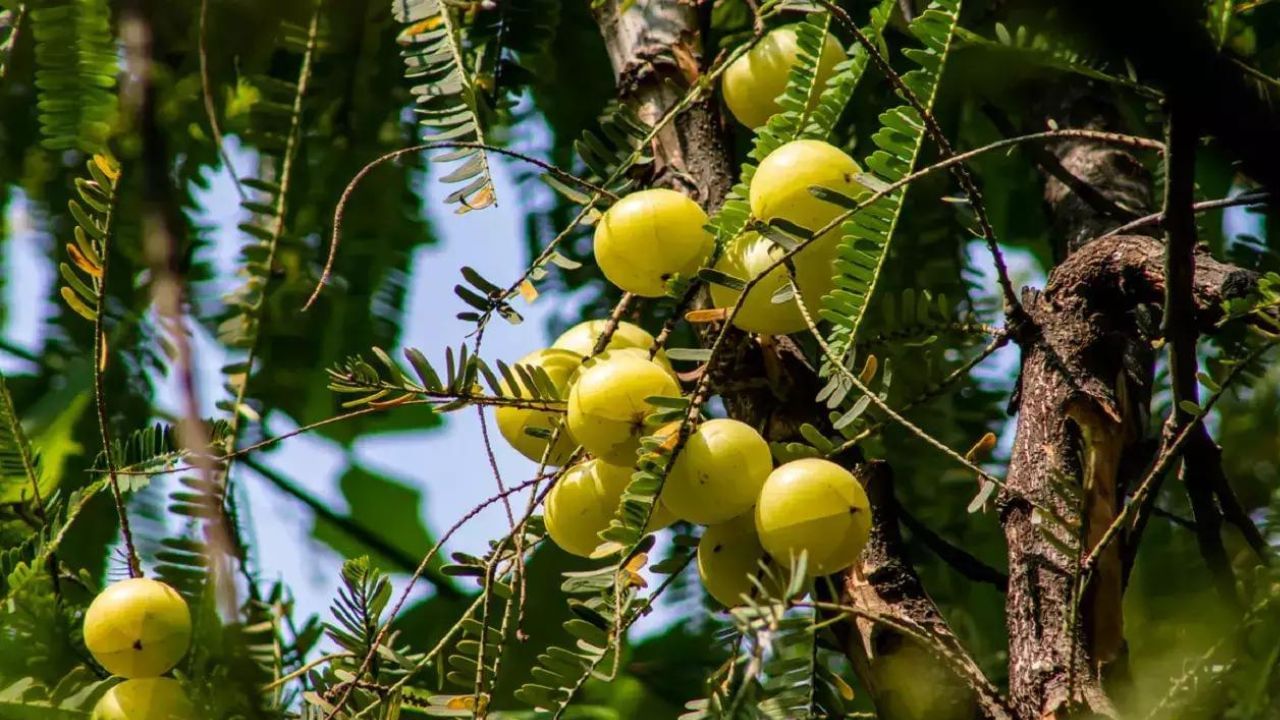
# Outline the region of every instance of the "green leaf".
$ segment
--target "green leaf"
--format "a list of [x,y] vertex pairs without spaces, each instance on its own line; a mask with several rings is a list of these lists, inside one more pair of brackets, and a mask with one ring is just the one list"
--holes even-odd
[[737,291],[742,291],[746,286],[746,281],[724,272],[713,268],[703,268],[698,271],[698,277],[706,282],[722,286]]
[[[830,343],[838,356],[842,356],[854,341],[862,324],[869,301],[876,288],[903,205],[906,187],[877,198],[844,224],[839,247],[835,289],[823,297],[821,316],[832,323]],[[924,51],[910,50],[903,52],[919,66],[904,75],[903,80],[926,110],[932,108],[952,43],[960,11],[960,0],[935,0],[909,24],[910,32],[924,45]],[[880,114],[881,127],[872,137],[877,149],[866,159],[865,166],[883,182],[896,182],[916,168],[925,139],[924,121],[910,104],[904,104]]]
[[669,348],[665,351],[668,359],[679,361],[702,362],[708,362],[711,358],[711,353],[710,349],[702,348]]

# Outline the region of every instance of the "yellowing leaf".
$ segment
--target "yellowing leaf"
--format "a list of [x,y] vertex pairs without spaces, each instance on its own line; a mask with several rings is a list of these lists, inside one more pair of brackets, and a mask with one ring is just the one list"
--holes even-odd
[[87,306],[70,287],[64,286],[60,288],[60,293],[64,300],[72,310],[91,322],[96,322],[96,312]]
[[452,698],[446,703],[445,707],[449,709],[468,710],[475,708],[475,700],[474,696],[466,695],[468,696],[456,696]]
[[837,673],[830,673],[830,677],[840,696],[846,701],[852,701],[855,697],[854,689]]
[[520,294],[525,301],[531,304],[539,297],[539,293],[533,283],[526,279],[522,281],[519,287]]
[[997,443],[997,439],[994,433],[988,432],[973,445],[965,454],[965,458],[971,462],[976,462],[985,459],[990,453]]
[[878,359],[873,355],[869,355],[860,374],[859,379],[864,385],[870,383],[874,377],[878,369]]
[[89,260],[80,250],[78,246],[68,243],[66,246],[68,253],[75,265],[88,274],[95,278],[102,278],[102,268]]
[[454,212],[457,214],[464,214],[473,210],[478,210],[483,209],[493,204],[496,198],[493,189],[491,185],[487,185],[468,197],[462,199],[462,205]]
[[724,321],[727,317],[727,309],[723,308],[710,308],[690,311],[685,314],[685,319],[689,322],[695,324],[717,322]]
[[400,42],[407,42],[408,38],[428,32],[440,26],[444,20],[438,14],[407,26],[400,32]]
[[93,156],[93,162],[112,183],[117,182],[119,175],[119,169],[114,160],[108,156],[101,154],[97,154]]
[[631,572],[637,572],[642,569],[647,565],[648,557],[648,553],[639,553],[634,556],[626,563],[625,568],[626,569]]
[[648,557],[647,553],[639,553],[630,559],[622,569],[622,573],[625,577],[627,584],[633,587],[644,588],[648,586],[647,582],[638,572],[644,568],[648,561]]

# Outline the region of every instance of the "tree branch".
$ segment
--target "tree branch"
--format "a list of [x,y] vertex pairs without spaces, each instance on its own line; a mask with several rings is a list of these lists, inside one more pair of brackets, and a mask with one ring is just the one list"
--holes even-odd
[[[1016,717],[1013,711],[970,656],[925,591],[913,568],[905,559],[905,550],[898,523],[902,513],[894,497],[892,473],[885,462],[873,462],[859,467],[860,479],[866,487],[872,510],[872,534],[857,564],[844,576],[844,603],[873,615],[898,618],[910,626],[924,628],[939,644],[921,649],[917,640],[876,622],[863,618],[833,626],[833,630],[871,697],[881,720],[904,720],[921,717],[963,717],[957,710],[976,705],[979,717],[1001,719]],[[921,687],[922,676],[937,681],[927,690]],[[931,655],[946,654],[945,663],[938,663]],[[905,703],[906,695],[916,695],[913,702]],[[912,669],[907,674],[901,670],[904,665]]]
[[1203,24],[1203,4],[1190,0],[1132,0],[1124,3],[1107,0],[1080,0],[1070,3],[1051,3],[1068,19],[1079,22],[1092,39],[1130,59],[1141,77],[1184,101],[1189,120],[1212,135],[1240,161],[1245,171],[1273,191],[1280,191],[1280,166],[1274,160],[1280,156],[1280,106],[1273,87],[1254,82],[1227,54],[1219,52]]
[[[1174,410],[1167,423],[1168,432],[1195,421],[1193,440],[1183,450],[1180,477],[1191,503],[1198,546],[1213,578],[1216,591],[1228,607],[1239,608],[1235,579],[1220,534],[1222,518],[1214,502],[1214,492],[1209,476],[1215,470],[1209,448],[1213,443],[1194,409],[1190,411],[1183,404],[1198,405],[1198,392],[1196,346],[1199,334],[1194,321],[1193,282],[1196,236],[1194,208],[1195,156],[1198,137],[1191,115],[1178,97],[1173,97],[1167,124],[1164,207],[1166,232],[1164,309],[1161,330],[1167,344]],[[1222,473],[1219,463],[1215,471]]]
[[902,507],[898,507],[898,516],[904,526],[932,552],[967,579],[992,585],[1005,592],[1008,586],[1008,575],[983,561],[962,548],[946,540]]

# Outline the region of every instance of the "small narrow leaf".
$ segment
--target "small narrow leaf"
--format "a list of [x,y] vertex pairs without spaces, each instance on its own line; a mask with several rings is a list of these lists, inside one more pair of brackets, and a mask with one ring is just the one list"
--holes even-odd
[[711,350],[704,348],[670,348],[665,351],[668,359],[677,361],[706,362],[710,361],[711,357]]
[[719,270],[711,268],[701,268],[698,273],[698,277],[702,280],[706,282],[722,286],[737,291],[742,291],[746,286],[746,281]]

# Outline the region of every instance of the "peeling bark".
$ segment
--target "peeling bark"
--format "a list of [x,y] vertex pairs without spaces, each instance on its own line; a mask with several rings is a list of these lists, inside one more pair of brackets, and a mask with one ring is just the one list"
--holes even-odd
[[860,478],[867,490],[872,512],[872,533],[859,561],[844,577],[844,603],[865,611],[901,619],[931,635],[935,641],[928,646],[902,632],[864,618],[837,626],[836,633],[883,720],[941,720],[977,717],[1003,720],[1014,717],[999,694],[961,644],[923,586],[910,563],[905,560],[905,549],[899,525],[899,509],[893,492],[893,476],[886,462],[872,462],[861,467]]
[[[653,126],[702,75],[703,53],[697,4],[667,0],[652,0],[632,3],[627,12],[620,12],[621,3],[610,0],[595,10],[621,98],[636,102],[638,116]],[[655,185],[673,187],[691,196],[710,212],[722,204],[732,185],[734,175],[717,106],[711,97],[695,104],[658,133],[654,146],[656,165]]]
[[[1009,546],[1010,589],[1007,607],[1010,636],[1010,683],[1013,703],[1020,717],[1055,717],[1070,706],[1083,705],[1098,714],[1115,715],[1104,688],[1097,649],[1111,639],[1090,635],[1118,628],[1089,624],[1100,613],[1117,616],[1114,604],[1091,613],[1088,605],[1074,633],[1068,631],[1071,596],[1070,573],[1073,561],[1044,538],[1034,519],[1030,501],[1053,509],[1063,517],[1080,522],[1082,508],[1072,507],[1050,488],[1051,477],[1081,480],[1087,470],[1078,456],[1089,456],[1081,442],[1087,437],[1116,437],[1133,424],[1132,403],[1125,397],[1126,349],[1142,334],[1134,311],[1142,305],[1161,303],[1165,292],[1162,242],[1146,236],[1116,236],[1087,243],[1053,271],[1043,293],[1028,292],[1024,301],[1039,334],[1024,345],[1020,415],[1004,500],[1003,522]],[[1205,252],[1197,252],[1193,279],[1194,319],[1199,328],[1211,328],[1224,298],[1254,284],[1253,275],[1215,260]]]

